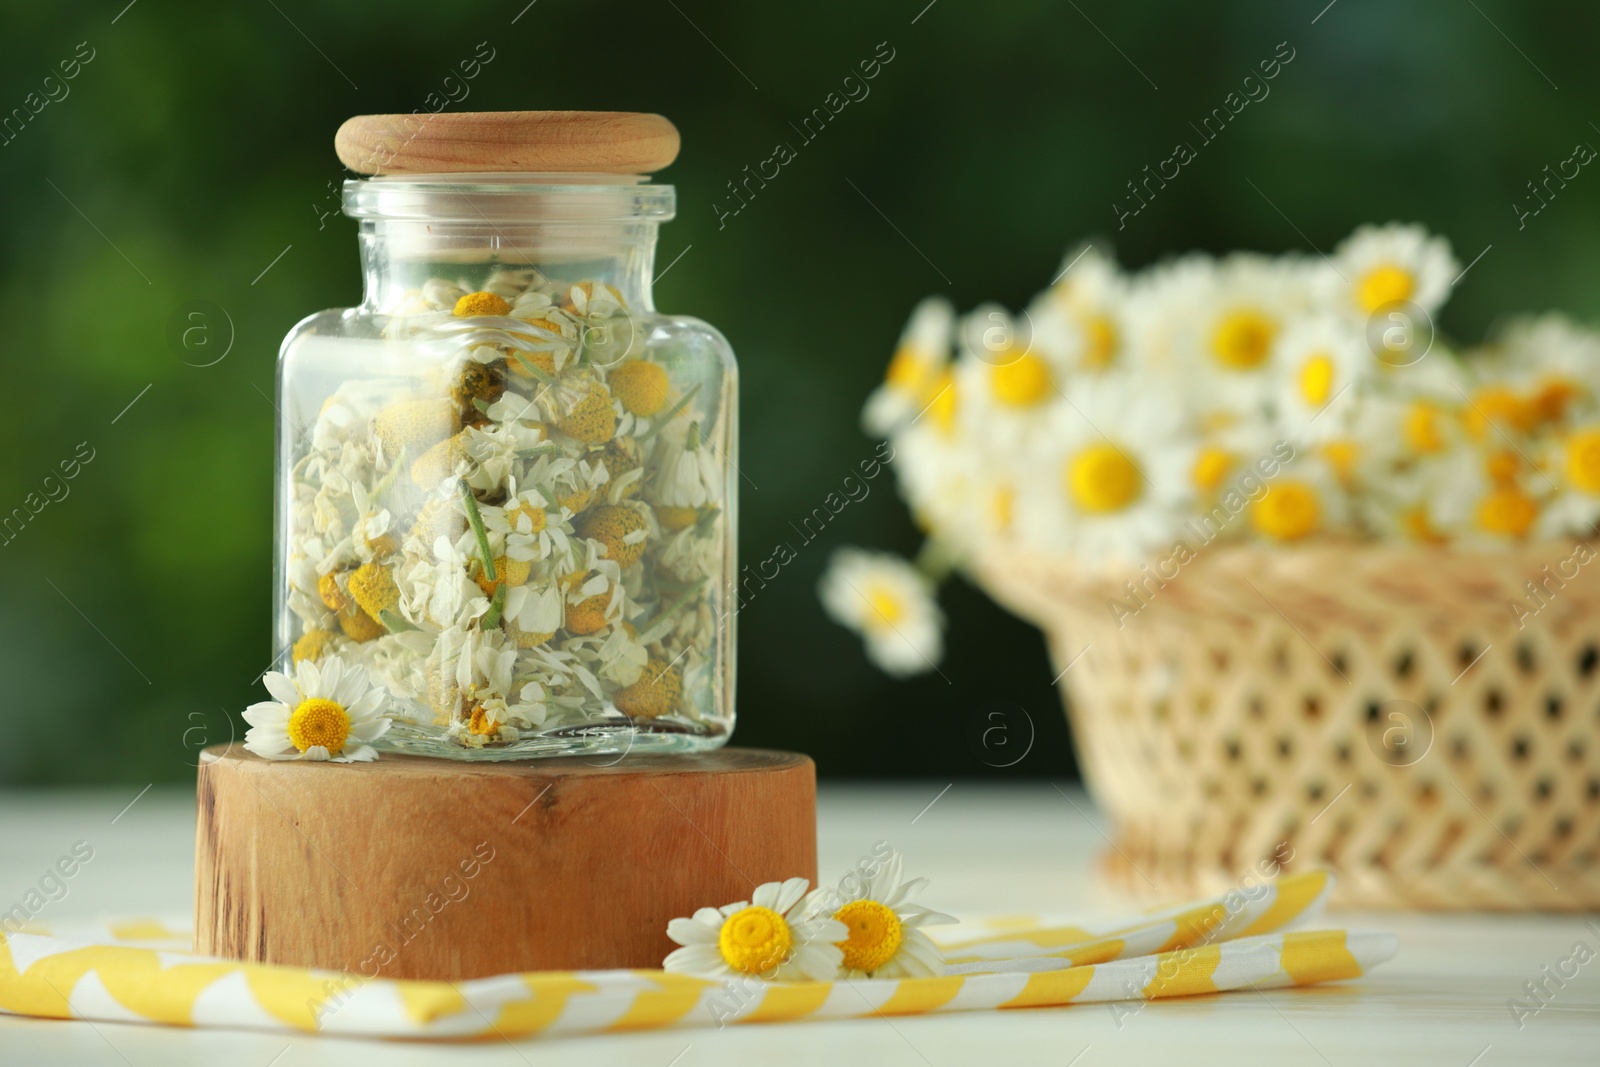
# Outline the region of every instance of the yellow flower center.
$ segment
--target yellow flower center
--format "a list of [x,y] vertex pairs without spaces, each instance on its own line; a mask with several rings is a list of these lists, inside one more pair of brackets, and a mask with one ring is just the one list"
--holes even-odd
[[1283,481],[1269,489],[1265,496],[1251,505],[1251,522],[1259,532],[1271,538],[1287,541],[1296,540],[1313,532],[1318,525],[1321,509],[1316,492],[1306,483],[1295,481]]
[[1484,438],[1495,428],[1530,429],[1537,418],[1537,413],[1530,404],[1511,390],[1503,386],[1488,386],[1478,391],[1463,416],[1467,428],[1475,437]]
[[1089,315],[1083,323],[1086,345],[1082,363],[1088,368],[1098,370],[1110,367],[1114,362],[1121,343],[1116,325],[1107,315]]
[[1485,458],[1485,472],[1496,485],[1507,485],[1515,482],[1520,466],[1518,455],[1509,449],[1502,449],[1491,453]]
[[478,736],[492,736],[498,734],[500,725],[482,706],[479,705],[473,708],[469,719],[469,732]]
[[875,617],[869,620],[869,625],[880,625],[893,626],[904,614],[904,608],[897,596],[892,591],[878,586],[867,593],[866,598]]
[[[523,502],[507,512],[507,520],[512,529],[518,532],[526,532],[530,534],[536,534],[542,532],[547,526],[547,516],[544,509],[527,502]],[[523,517],[527,518],[531,525],[531,530],[523,531],[521,521]]]
[[1012,356],[1009,361],[994,367],[991,374],[991,388],[996,401],[1012,407],[1029,407],[1044,399],[1051,388],[1051,377],[1049,369],[1043,359],[1035,355],[1026,353]]
[[939,429],[947,436],[954,431],[957,408],[957,391],[953,373],[947,370],[937,378],[930,388],[930,394],[925,400],[928,412]]
[[891,360],[886,375],[886,382],[890,387],[913,396],[920,394],[923,390],[930,372],[933,368],[933,360],[920,349],[912,345],[905,345],[898,349]]
[[1495,489],[1485,496],[1478,506],[1476,517],[1479,527],[1489,533],[1512,537],[1520,537],[1526,534],[1537,517],[1538,509],[1536,502],[1518,489],[1510,486]]
[[904,939],[904,929],[901,921],[892,909],[876,901],[860,900],[843,905],[834,915],[834,919],[846,925],[849,932],[847,940],[837,943],[843,953],[843,966],[847,969],[871,973],[886,965],[898,951]]
[[1393,264],[1382,264],[1366,274],[1359,282],[1357,288],[1357,300],[1363,310],[1369,313],[1386,304],[1409,299],[1415,290],[1415,281],[1410,271]]
[[1299,386],[1302,397],[1308,405],[1319,407],[1328,402],[1334,383],[1334,363],[1330,356],[1324,353],[1318,353],[1309,358],[1302,366],[1299,379]]
[[1252,309],[1241,309],[1229,313],[1220,320],[1212,337],[1212,350],[1217,361],[1227,368],[1234,370],[1247,370],[1255,368],[1266,360],[1276,333],[1276,324],[1270,317]]
[[1582,394],[1583,390],[1578,384],[1562,379],[1552,379],[1544,382],[1531,399],[1530,405],[1537,418],[1546,421],[1560,421],[1564,416],[1570,402]]
[[1404,418],[1403,429],[1404,438],[1412,450],[1420,454],[1438,452],[1444,448],[1444,441],[1439,425],[1439,411],[1434,405],[1421,401],[1412,403]]
[[1066,478],[1069,495],[1083,511],[1099,514],[1120,511],[1135,501],[1141,494],[1141,475],[1138,467],[1113,445],[1104,443],[1088,447],[1070,460],[1067,467]]
[[793,935],[786,920],[771,909],[750,905],[724,920],[718,939],[719,950],[725,962],[733,969],[746,974],[759,975],[773,970],[786,960],[793,946]]
[[344,707],[337,702],[323,698],[309,698],[301,702],[290,715],[287,726],[288,737],[301,753],[320,745],[331,755],[340,755],[350,732],[350,719]]
[[1575,488],[1587,493],[1600,493],[1600,428],[1590,428],[1572,434],[1567,443],[1565,470],[1567,478]]
[[1226,450],[1212,446],[1202,448],[1197,456],[1191,471],[1191,477],[1196,487],[1204,491],[1212,491],[1219,487],[1234,463],[1233,456]]

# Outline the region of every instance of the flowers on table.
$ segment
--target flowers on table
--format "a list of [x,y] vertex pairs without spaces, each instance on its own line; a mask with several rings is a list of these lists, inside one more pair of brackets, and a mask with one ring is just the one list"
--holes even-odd
[[252,704],[243,714],[251,728],[246,732],[245,747],[256,755],[275,760],[303,759],[315,761],[350,762],[376,760],[378,752],[369,744],[387,732],[391,719],[380,715],[387,697],[382,689],[370,687],[362,669],[347,666],[336,656],[323,656],[318,663],[306,659],[295,665],[293,675],[269,671],[262,680],[274,700]]
[[842,976],[848,978],[938,977],[944,970],[943,954],[921,928],[925,926],[954,924],[955,918],[911,902],[910,898],[927,886],[928,878],[902,880],[903,861],[901,854],[880,844],[878,851],[884,851],[873,869],[855,872],[842,881],[839,890],[819,890],[811,905],[848,929],[848,936],[839,946],[843,953]]
[[796,979],[829,980],[838,974],[844,954],[835,942],[844,940],[848,932],[842,922],[809,914],[806,878],[792,878],[785,881],[765,883],[755,890],[751,899],[717,908],[699,908],[692,918],[675,918],[668,923],[668,936],[682,947],[669,954],[663,964],[664,970],[711,976],[743,975],[768,979]]
[[[1434,330],[1433,319],[1463,272],[1446,241],[1417,225],[1362,226],[1329,255],[1189,255],[1136,272],[1124,272],[1102,248],[1081,246],[1068,256],[1056,281],[1017,316],[987,303],[961,318],[937,298],[916,306],[879,390],[865,404],[864,426],[891,441],[902,492],[929,539],[916,569],[885,555],[842,550],[820,589],[828,613],[866,638],[869,657],[891,674],[933,668],[940,646],[932,586],[949,568],[1022,551],[1067,556],[1087,567],[1110,566],[1134,576],[1142,564],[1189,559],[1213,543],[1293,544],[1315,539],[1404,541],[1492,550],[1531,538],[1594,537],[1600,518],[1600,334],[1553,315],[1510,322],[1484,346],[1458,351]],[[883,611],[850,587],[866,587],[868,574],[883,576]]]
[[839,888],[807,891],[809,883],[804,877],[763,884],[754,891],[750,901],[698,909],[692,917],[669,921],[667,935],[680,946],[666,957],[663,967],[668,971],[713,977],[740,977],[764,980],[815,980],[938,976],[944,972],[943,956],[920,927],[954,923],[954,918],[910,902],[909,898],[927,885],[927,879],[902,880],[903,857],[881,841],[842,881]]

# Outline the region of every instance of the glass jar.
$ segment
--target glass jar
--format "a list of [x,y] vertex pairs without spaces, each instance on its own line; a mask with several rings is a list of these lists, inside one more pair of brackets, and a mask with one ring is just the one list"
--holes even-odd
[[656,313],[651,294],[657,227],[674,214],[674,190],[636,176],[494,173],[390,176],[345,182],[344,212],[358,220],[366,287],[362,306],[313,314],[290,331],[280,352],[276,562],[276,641],[293,659],[357,664],[387,695],[393,724],[377,748],[443,757],[505,759],[579,753],[708,749],[724,744],[733,727],[735,538],[736,366],[726,340],[703,321]]

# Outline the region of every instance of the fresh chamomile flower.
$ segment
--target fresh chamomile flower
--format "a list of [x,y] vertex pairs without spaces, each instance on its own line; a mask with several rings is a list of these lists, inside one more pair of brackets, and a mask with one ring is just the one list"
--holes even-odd
[[910,901],[929,883],[927,878],[904,880],[902,855],[891,849],[886,856],[874,856],[874,865],[864,878],[859,871],[845,878],[837,890],[824,889],[813,895],[810,907],[816,915],[828,915],[850,932],[839,945],[843,955],[841,977],[846,979],[867,978],[938,977],[944,973],[943,954],[921,928],[955,923],[957,919]]
[[296,665],[293,675],[269,671],[262,680],[274,700],[250,705],[243,716],[250,725],[244,746],[256,755],[273,760],[299,759],[340,762],[370,761],[378,757],[371,744],[388,730],[391,720],[381,714],[388,696],[382,689],[370,688],[364,671],[348,667],[338,656],[324,656],[317,662],[303,660]]
[[1164,386],[1122,372],[1074,381],[1060,419],[1028,443],[1015,468],[1019,483],[1015,506],[1016,533],[1022,542],[1040,551],[1069,551],[1095,562],[1111,559],[1136,560],[1157,547],[1170,547],[1191,499],[1192,438],[1176,398]]
[[1321,315],[1301,318],[1287,326],[1278,345],[1276,364],[1278,383],[1275,393],[1275,410],[1285,435],[1300,440],[1322,440],[1346,432],[1355,409],[1354,392],[1376,363],[1359,332],[1347,320]]
[[1027,311],[1035,344],[1078,372],[1095,373],[1118,365],[1121,358],[1128,353],[1126,321],[1128,283],[1109,254],[1091,244],[1070,251],[1054,284],[1035,299]]
[[1171,296],[1179,305],[1179,322],[1173,332],[1173,357],[1178,373],[1188,378],[1196,400],[1206,408],[1231,411],[1247,418],[1261,418],[1271,398],[1276,377],[1275,359],[1285,327],[1309,305],[1308,270],[1297,260],[1274,261],[1262,256],[1239,253],[1218,262],[1208,270],[1190,270],[1183,286]]
[[1063,401],[1063,384],[1068,378],[1067,368],[1052,351],[1037,343],[1028,318],[1017,320],[996,304],[981,305],[962,320],[959,329],[962,353],[954,368],[954,384],[961,403],[956,416],[959,426],[980,427],[987,440],[999,449],[1010,447],[1046,428],[1057,417]]
[[1573,537],[1592,538],[1600,519],[1600,422],[1586,422],[1563,433],[1547,447],[1550,453],[1544,476],[1557,487],[1539,518],[1536,531],[1541,536],[1549,538]]
[[1283,543],[1297,542],[1314,535],[1336,532],[1345,527],[1350,515],[1350,494],[1342,480],[1338,462],[1319,450],[1298,453],[1249,503],[1248,516],[1252,532],[1265,540]]
[[1439,479],[1433,509],[1442,533],[1471,547],[1494,549],[1525,540],[1539,529],[1553,485],[1547,473],[1530,467],[1523,457],[1526,453],[1507,444],[1492,442],[1484,448],[1464,448],[1448,456],[1448,475]]
[[942,298],[929,297],[917,305],[902,333],[883,382],[869,397],[863,413],[863,428],[871,435],[883,437],[916,416],[931,402],[937,391],[937,384],[949,360],[954,317],[950,304]]
[[1575,410],[1594,407],[1600,387],[1600,338],[1555,313],[1510,322],[1500,333],[1493,359],[1494,372],[1524,398],[1528,424],[1560,424]]
[[841,547],[834,552],[819,585],[819,596],[827,612],[836,622],[862,635],[869,658],[881,669],[894,676],[908,676],[934,669],[942,656],[943,616],[934,600],[928,580],[910,564],[893,555]]
[[1339,277],[1323,277],[1330,306],[1341,308],[1363,319],[1385,305],[1400,301],[1409,302],[1431,316],[1445,302],[1460,268],[1445,238],[1430,236],[1422,226],[1393,223],[1383,226],[1363,226],[1338,246],[1332,257]]
[[847,940],[849,931],[842,922],[809,913],[808,881],[802,877],[758,885],[749,901],[698,909],[691,918],[674,918],[668,923],[667,936],[681,947],[668,954],[663,963],[664,971],[711,977],[745,976],[767,980],[801,980],[830,981],[837,976],[844,954],[836,943]]

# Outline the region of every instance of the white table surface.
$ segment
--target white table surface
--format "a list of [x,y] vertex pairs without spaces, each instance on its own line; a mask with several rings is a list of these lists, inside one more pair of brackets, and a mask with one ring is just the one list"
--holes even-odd
[[[1600,951],[1600,937],[1578,917],[1366,914],[1335,915],[1348,926],[1390,930],[1400,935],[1400,956],[1360,980],[1305,989],[1230,994],[1153,1003],[1120,1020],[1106,1005],[882,1019],[777,1024],[463,1046],[24,1019],[0,1014],[0,1065],[69,1064],[260,1067],[477,1064],[690,1067],[719,1064],[761,1067],[810,1063],[921,1067],[973,1063],[1090,1067],[1143,1064],[1433,1064],[1480,1067],[1504,1064],[1600,1064],[1600,958],[1590,962],[1519,1030],[1507,1002],[1544,968],[1568,956],[1578,940]],[[1052,911],[1123,913],[1134,909],[1093,884],[1092,856],[1104,846],[1090,804],[1074,789],[1064,796],[1048,784],[1009,787],[938,782],[895,786],[824,786],[820,801],[820,866],[825,880],[845,869],[876,840],[886,839],[906,853],[908,869],[934,879],[923,900],[955,915]],[[75,840],[89,840],[96,856],[71,882],[69,894],[37,916],[44,923],[83,917],[187,912],[192,902],[193,797],[182,791],[151,790],[119,816],[137,790],[0,793],[0,907],[10,907]]]

